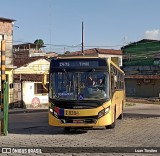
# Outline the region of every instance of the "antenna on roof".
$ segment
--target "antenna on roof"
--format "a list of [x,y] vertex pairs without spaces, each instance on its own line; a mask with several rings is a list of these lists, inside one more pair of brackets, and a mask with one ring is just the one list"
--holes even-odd
[[83,36],[84,38],[83,33],[83,20],[82,23],[82,53],[84,56],[84,48],[83,50],[84,46]]

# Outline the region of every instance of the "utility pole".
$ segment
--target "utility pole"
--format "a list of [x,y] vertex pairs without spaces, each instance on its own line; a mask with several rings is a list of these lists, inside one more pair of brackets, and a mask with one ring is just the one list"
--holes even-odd
[[83,20],[82,22],[82,53],[84,56],[84,41],[83,36],[84,38],[83,31]]

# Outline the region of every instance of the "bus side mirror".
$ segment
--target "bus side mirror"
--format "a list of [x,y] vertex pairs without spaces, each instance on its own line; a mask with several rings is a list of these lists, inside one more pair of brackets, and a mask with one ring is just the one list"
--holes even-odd
[[113,91],[117,88],[116,84],[118,80],[117,81],[117,76],[116,75],[112,75],[111,78],[112,87],[112,91]]
[[114,89],[117,89],[117,84],[118,80],[116,75],[114,75]]
[[47,91],[48,91],[47,86],[46,88],[47,78],[47,73],[44,73],[42,78],[42,82],[43,88]]
[[117,82],[117,77],[118,76],[114,75],[114,82]]
[[42,80],[42,84],[45,85],[46,85],[47,79],[47,74],[43,74]]

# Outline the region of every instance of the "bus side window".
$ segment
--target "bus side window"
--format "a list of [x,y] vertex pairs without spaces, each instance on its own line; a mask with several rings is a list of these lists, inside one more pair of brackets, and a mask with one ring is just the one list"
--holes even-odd
[[111,89],[113,93],[114,91],[114,77],[115,76],[111,75]]
[[111,87],[113,93],[117,88],[117,76],[113,74],[111,76]]

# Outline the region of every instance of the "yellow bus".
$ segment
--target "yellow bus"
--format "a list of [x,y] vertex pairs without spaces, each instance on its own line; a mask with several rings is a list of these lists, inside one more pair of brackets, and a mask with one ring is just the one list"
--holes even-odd
[[95,57],[91,58],[87,57],[79,57],[75,58],[71,57],[69,58],[60,58],[52,59],[50,64],[49,77],[49,125],[54,126],[64,127],[64,129],[68,131],[72,128],[76,128],[95,127],[104,126],[107,128],[114,128],[116,123],[117,118],[123,119],[123,110],[125,103],[125,93],[124,72],[115,64],[108,58],[103,58]]

